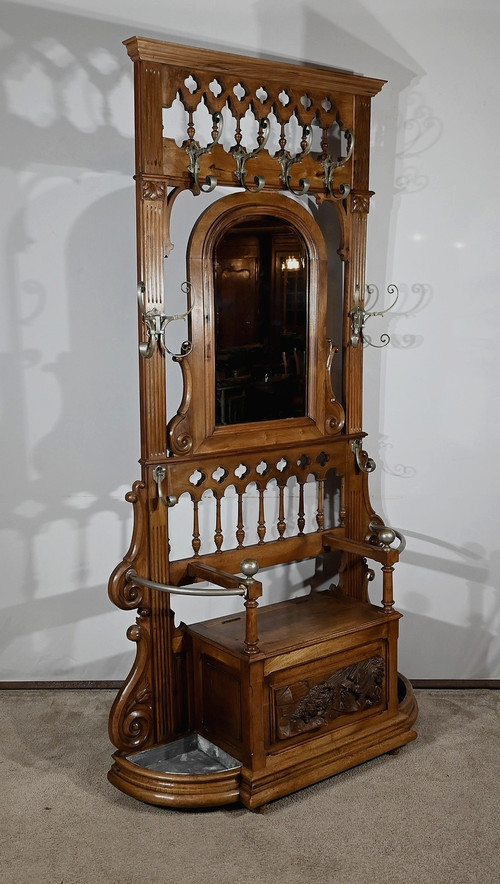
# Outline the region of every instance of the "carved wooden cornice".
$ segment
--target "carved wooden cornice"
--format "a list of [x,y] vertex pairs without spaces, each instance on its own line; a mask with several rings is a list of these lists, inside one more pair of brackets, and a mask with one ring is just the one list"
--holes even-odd
[[238,70],[238,76],[270,79],[270,73],[273,80],[281,80],[291,86],[302,86],[305,79],[313,87],[333,89],[337,91],[373,97],[381,90],[386,80],[366,77],[352,73],[319,66],[315,66],[257,58],[205,49],[199,49],[142,37],[133,37],[123,42],[129,55],[134,62],[147,61],[178,68],[195,67],[200,70],[223,74],[233,74]]

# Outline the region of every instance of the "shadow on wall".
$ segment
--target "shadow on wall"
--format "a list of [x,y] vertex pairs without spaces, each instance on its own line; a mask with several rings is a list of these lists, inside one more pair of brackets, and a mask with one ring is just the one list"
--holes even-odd
[[[3,613],[4,678],[114,678],[125,675],[133,650],[122,651],[124,638],[111,628],[119,616],[128,624],[132,618],[111,609],[104,589],[108,573],[128,548],[131,512],[122,495],[138,475],[138,406],[135,329],[135,285],[132,66],[121,44],[135,28],[7,3],[2,4],[2,119],[4,168],[3,209],[7,215],[3,257],[6,303],[2,436],[8,467],[3,478],[5,502],[2,513],[4,584],[11,587]],[[382,192],[378,197],[378,254],[387,257],[389,221],[394,189],[399,96],[421,72],[373,22],[378,44],[388,46],[388,53],[380,52],[303,6],[296,25],[302,32],[301,55],[307,59],[323,58],[335,66],[337,57],[369,75],[388,77],[391,85],[379,95],[374,150],[384,152]],[[259,3],[254,7],[265,34],[286,5]],[[169,33],[167,39],[197,43],[196,35]]]
[[[412,678],[434,678],[438,666],[441,678],[455,678],[459,672],[461,678],[491,678],[491,672],[496,670],[500,661],[496,640],[496,623],[500,618],[500,596],[496,597],[494,611],[486,605],[487,587],[494,587],[500,564],[500,550],[493,553],[488,560],[484,547],[476,543],[464,543],[460,548],[427,535],[405,531],[409,544],[403,555],[402,562],[422,569],[422,580],[426,592],[413,591],[405,595],[404,602],[412,610],[407,619],[402,621],[401,667],[404,672],[405,660],[421,661],[418,673],[412,665]],[[430,593],[431,574],[450,575],[460,581],[468,593],[466,617],[458,613],[461,620],[466,620],[466,625],[461,626],[433,618],[429,613],[432,606],[432,584]],[[424,542],[426,549],[437,547],[442,554],[421,553],[411,547]]]
[[[2,117],[6,228],[4,247],[6,303],[2,440],[10,466],[2,478],[6,502],[2,510],[3,557],[15,604],[3,610],[5,677],[95,677],[123,672],[128,654],[116,655],[106,642],[106,627],[95,618],[111,612],[103,584],[116,561],[115,548],[127,549],[130,539],[130,511],[123,501],[124,484],[137,475],[138,429],[136,363],[127,356],[135,350],[135,259],[134,230],[132,69],[121,46],[123,28],[4,3],[2,21]],[[108,662],[87,660],[92,644],[94,657],[110,651]]]

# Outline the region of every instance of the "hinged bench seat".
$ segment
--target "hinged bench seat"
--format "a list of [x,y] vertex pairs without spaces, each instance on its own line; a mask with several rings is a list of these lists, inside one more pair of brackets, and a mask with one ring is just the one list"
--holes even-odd
[[408,724],[408,714],[401,714],[396,659],[399,613],[346,598],[329,590],[259,608],[259,651],[250,657],[245,651],[245,614],[235,614],[192,625],[186,629],[191,640],[194,679],[193,718],[195,730],[242,761],[240,799],[251,808],[379,754],[381,745],[393,749],[416,737]]

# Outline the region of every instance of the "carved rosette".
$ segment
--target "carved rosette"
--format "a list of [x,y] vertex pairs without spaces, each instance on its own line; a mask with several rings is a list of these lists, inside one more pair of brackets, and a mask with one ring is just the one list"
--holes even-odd
[[130,672],[112,707],[109,720],[109,736],[114,745],[121,751],[137,751],[153,741],[154,727],[151,684],[149,668],[150,664],[150,643],[149,624],[146,617],[142,616],[128,629],[127,638],[137,643],[136,659]]
[[370,199],[372,195],[372,191],[368,193],[353,193],[351,199],[351,209],[353,213],[362,214],[368,214],[370,206]]
[[325,680],[317,683],[310,679],[298,682],[280,689],[275,693],[275,705],[277,725],[277,738],[283,739],[321,727],[339,716],[357,713],[381,705],[384,696],[385,662],[381,656],[375,656],[368,659],[338,670]]
[[164,181],[149,179],[142,179],[142,198],[145,200],[162,200],[165,198],[166,190],[166,185]]

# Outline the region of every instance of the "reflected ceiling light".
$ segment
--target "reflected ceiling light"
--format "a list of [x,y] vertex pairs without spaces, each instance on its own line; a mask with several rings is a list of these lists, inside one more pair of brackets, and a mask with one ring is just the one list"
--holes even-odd
[[281,268],[282,270],[293,271],[301,270],[304,266],[304,259],[301,259],[296,256],[288,256],[282,263]]

